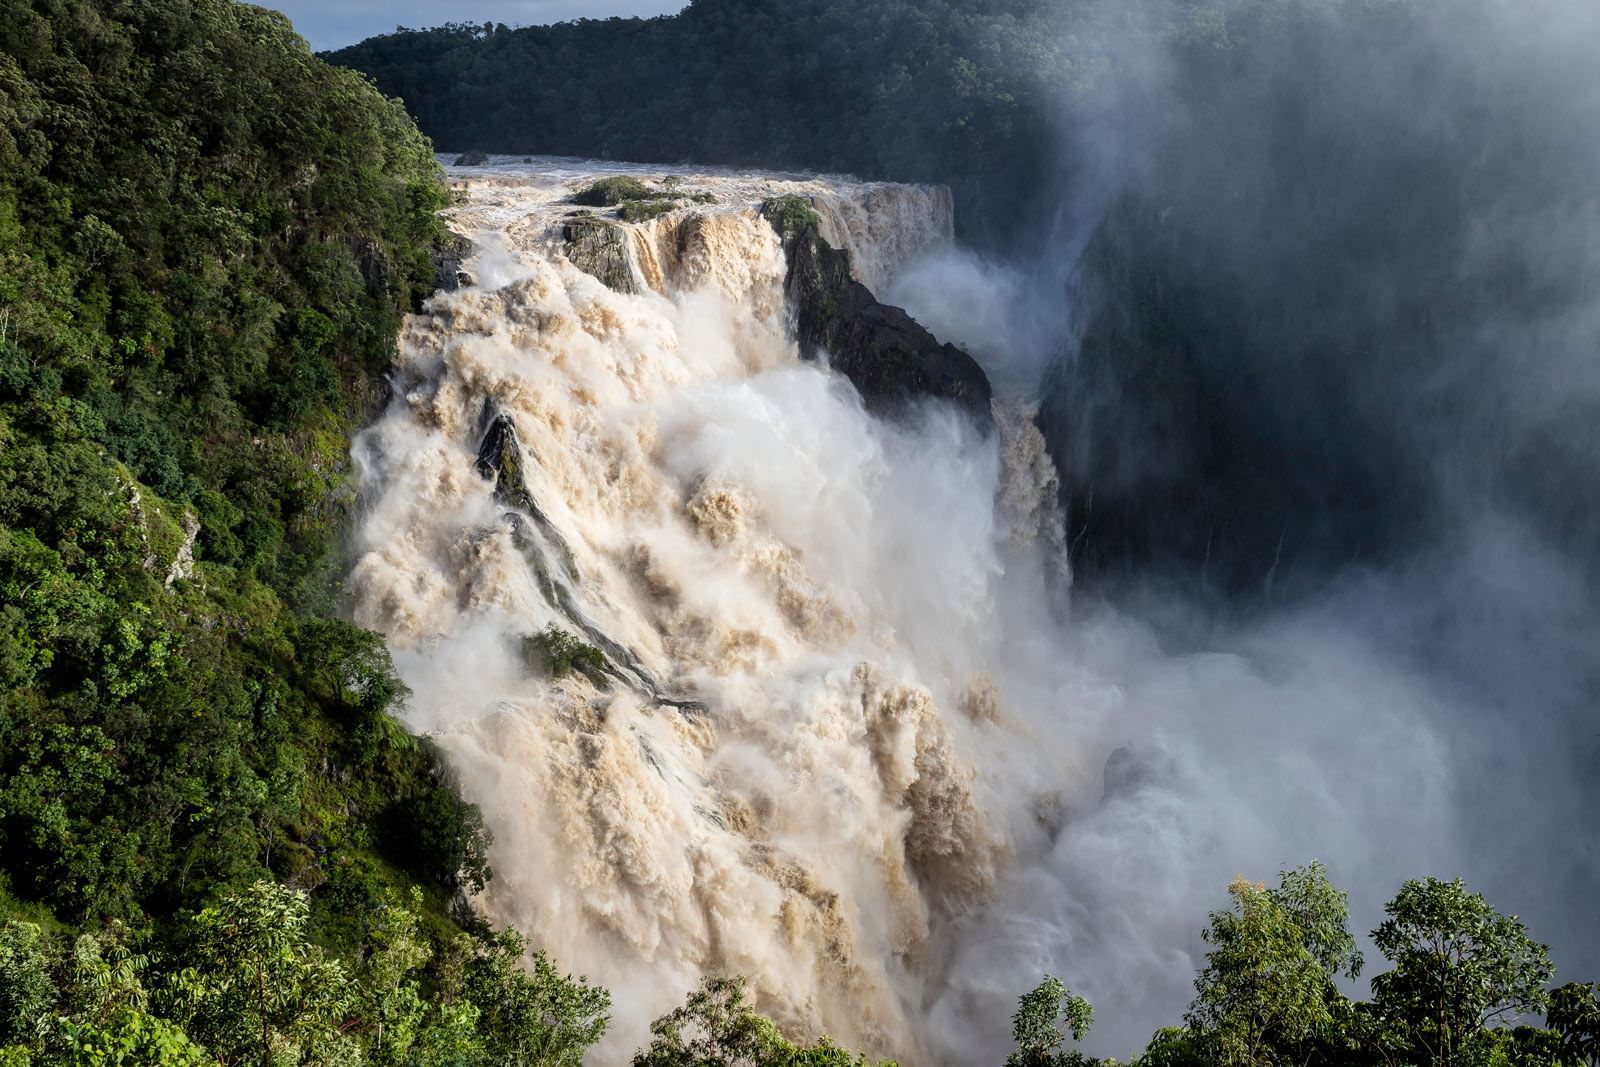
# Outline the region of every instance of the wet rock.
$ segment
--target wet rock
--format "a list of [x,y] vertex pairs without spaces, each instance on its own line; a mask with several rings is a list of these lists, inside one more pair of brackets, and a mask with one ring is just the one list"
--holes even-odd
[[852,274],[849,252],[833,248],[819,233],[817,216],[799,198],[789,197],[764,204],[762,212],[783,239],[788,266],[787,294],[796,318],[796,332],[803,358],[814,360],[826,352],[832,368],[850,379],[870,411],[882,415],[897,415],[924,398],[949,401],[986,427],[992,425],[990,381],[972,357],[953,345],[943,344],[901,309],[880,303]]
[[464,269],[463,264],[470,257],[474,250],[472,243],[463,236],[451,234],[435,245],[432,253],[436,290],[452,291],[473,284],[474,280],[469,272]]
[[1156,747],[1147,745],[1117,747],[1109,756],[1104,767],[1101,805],[1120,798],[1128,798],[1172,780],[1177,774],[1176,766],[1169,756]]
[[633,294],[640,291],[628,262],[627,251],[628,236],[624,228],[604,219],[591,216],[573,216],[563,223],[562,230],[565,256],[578,268],[595,277],[615,292]]

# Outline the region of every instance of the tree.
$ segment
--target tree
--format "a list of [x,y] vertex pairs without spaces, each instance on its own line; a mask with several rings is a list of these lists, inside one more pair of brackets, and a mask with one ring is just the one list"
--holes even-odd
[[1286,1050],[1311,1041],[1333,1029],[1334,1011],[1343,1001],[1333,983],[1338,974],[1356,975],[1362,962],[1345,927],[1347,916],[1346,896],[1329,885],[1323,866],[1315,864],[1283,873],[1276,890],[1239,878],[1228,889],[1234,908],[1212,913],[1205,939],[1212,947],[1205,968],[1196,980],[1197,995],[1185,1018],[1191,1033],[1212,1045],[1216,1056],[1229,1064],[1269,1064],[1281,1061]]
[[1389,917],[1373,934],[1373,941],[1394,968],[1372,980],[1374,1004],[1404,1029],[1417,1057],[1440,1067],[1466,1062],[1478,1055],[1476,1048],[1489,1040],[1485,1031],[1491,1024],[1544,1009],[1549,999],[1544,987],[1554,972],[1546,946],[1530,939],[1522,922],[1494,910],[1481,895],[1469,892],[1461,880],[1409,880],[1385,909]]
[[170,1023],[135,1009],[128,1008],[117,1012],[102,1024],[68,1025],[59,1048],[54,1050],[50,1062],[63,1067],[213,1067],[218,1061],[198,1046],[179,1028]]
[[[823,1038],[816,1046],[798,1047],[784,1038],[772,1021],[759,1014],[746,1001],[747,982],[743,977],[708,976],[688,997],[684,1005],[651,1023],[652,1043],[633,1057],[634,1067],[867,1067],[868,1060]],[[880,1061],[877,1067],[896,1067],[892,1062]]]
[[528,971],[521,966],[526,944],[520,933],[506,931],[481,939],[472,960],[465,967],[464,992],[481,1014],[477,1024],[493,1063],[527,1067],[580,1067],[586,1050],[601,1038],[610,1020],[610,996],[608,990],[561,973],[542,951],[533,954]]
[[1168,1027],[1160,1030],[1153,1036],[1145,1051],[1135,1062],[1135,1067],[1211,1067],[1215,1060],[1211,1053],[1209,1040],[1203,1035],[1198,1035],[1189,1029],[1180,1027]]
[[140,1024],[127,1022],[129,1015],[141,1015],[149,1004],[143,976],[151,962],[149,956],[134,953],[129,946],[129,932],[118,923],[113,923],[101,932],[81,934],[73,944],[70,959],[66,962],[61,994],[62,1004],[74,1018],[92,1026],[108,1025],[119,1019],[134,1031],[140,1031]]
[[31,1044],[38,1036],[58,995],[51,977],[52,961],[51,946],[41,927],[32,923],[7,921],[0,925],[0,1046]]
[[421,891],[413,888],[409,910],[393,898],[376,912],[368,934],[369,950],[360,967],[357,980],[357,1000],[367,1032],[369,1055],[378,1064],[403,1064],[427,1023],[428,1011],[416,979],[433,954],[423,936],[417,912],[421,906]]
[[1547,1026],[1560,1035],[1562,1051],[1575,1059],[1579,1059],[1594,1067],[1600,1064],[1600,983],[1570,983],[1551,991],[1547,1013]]
[[1279,887],[1271,892],[1273,899],[1284,909],[1301,933],[1307,949],[1323,969],[1330,983],[1342,974],[1352,980],[1359,975],[1364,963],[1353,936],[1348,930],[1348,895],[1334,887],[1327,877],[1326,867],[1317,860],[1308,865],[1281,873]]
[[1072,993],[1055,977],[1047,975],[1043,982],[1033,990],[1022,995],[1013,1018],[1013,1038],[1017,1046],[1006,1060],[1007,1067],[1075,1067],[1095,1063],[1076,1051],[1066,1052],[1061,1049],[1065,1039],[1061,1026],[1064,1021],[1073,1041],[1081,1041],[1092,1024],[1092,1007],[1087,1000]]
[[129,951],[126,931],[115,924],[100,933],[80,935],[68,945],[43,935],[38,925],[12,921],[0,926],[0,1047],[0,1064],[50,1063],[68,1067],[201,1067],[216,1063],[177,1026],[145,1012],[147,998],[142,979],[149,958]]
[[736,1067],[777,1062],[788,1044],[772,1022],[756,1012],[746,1001],[747,984],[744,978],[709,976],[688,997],[685,1004],[651,1023],[653,1042],[633,1058],[634,1067]]
[[169,1015],[225,1062],[275,1062],[280,1058],[296,1059],[335,1054],[335,1048],[351,1040],[340,1028],[355,991],[342,963],[327,958],[308,936],[309,907],[304,894],[270,882],[258,881],[246,890],[231,895],[194,917],[195,940],[186,965],[173,979],[166,998]]

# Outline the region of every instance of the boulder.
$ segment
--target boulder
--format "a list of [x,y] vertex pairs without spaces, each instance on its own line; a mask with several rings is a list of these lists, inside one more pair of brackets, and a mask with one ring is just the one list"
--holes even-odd
[[620,293],[635,294],[640,290],[628,261],[626,241],[630,240],[624,228],[606,219],[590,216],[574,216],[562,223],[563,253],[578,268],[595,277],[612,290]]

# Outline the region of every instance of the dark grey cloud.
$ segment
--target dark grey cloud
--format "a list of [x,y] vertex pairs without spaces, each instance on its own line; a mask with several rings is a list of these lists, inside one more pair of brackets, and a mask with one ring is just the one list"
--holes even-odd
[[391,32],[398,26],[421,28],[451,22],[496,22],[514,26],[536,25],[582,18],[649,16],[675,13],[685,6],[685,0],[478,0],[473,4],[437,0],[287,0],[263,5],[284,12],[315,50],[343,47],[374,35]]

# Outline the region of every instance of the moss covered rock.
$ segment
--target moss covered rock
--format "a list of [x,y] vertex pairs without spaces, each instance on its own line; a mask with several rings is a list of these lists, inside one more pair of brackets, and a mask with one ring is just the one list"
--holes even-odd
[[572,202],[590,207],[615,207],[628,201],[649,200],[660,198],[663,194],[637,178],[627,175],[619,175],[596,180],[572,196]]

